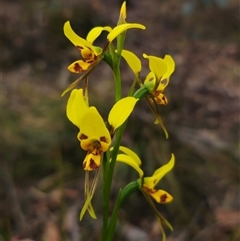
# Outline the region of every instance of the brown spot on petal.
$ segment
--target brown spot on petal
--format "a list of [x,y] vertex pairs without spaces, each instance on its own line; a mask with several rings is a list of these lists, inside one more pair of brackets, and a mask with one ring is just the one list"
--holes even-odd
[[92,158],[90,161],[90,165],[89,165],[92,170],[99,168],[98,167],[98,166],[94,161]]
[[153,81],[155,79],[153,77],[149,79],[149,82]]
[[89,137],[84,134],[81,134],[79,138],[81,140],[87,139]]
[[77,72],[82,72],[83,70],[81,66],[77,63],[75,63],[74,66],[74,71]]
[[100,137],[100,141],[107,143],[107,141],[106,137],[102,136],[104,137]]
[[162,98],[162,103],[165,105],[169,104],[168,103],[167,99],[164,95]]
[[167,79],[163,79],[162,81],[161,79],[161,84],[166,85],[167,83]]
[[165,201],[166,203],[166,200],[168,197],[166,193],[160,196],[160,202],[164,203]]
[[83,164],[83,168],[85,171],[86,166],[86,162],[84,162]]

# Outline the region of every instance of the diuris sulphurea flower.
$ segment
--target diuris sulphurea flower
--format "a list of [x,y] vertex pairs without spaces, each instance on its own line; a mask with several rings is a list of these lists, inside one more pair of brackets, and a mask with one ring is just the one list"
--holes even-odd
[[108,117],[108,121],[110,128],[107,128],[104,121],[98,111],[94,106],[89,107],[86,99],[83,93],[83,89],[74,89],[69,97],[66,112],[68,117],[71,122],[79,128],[79,132],[77,137],[80,142],[81,147],[88,152],[83,164],[84,170],[90,171],[95,169],[99,167],[100,163],[100,158],[102,153],[107,151],[111,143],[111,139],[114,133],[119,126],[121,126],[131,113],[137,101],[137,99],[133,97],[126,97],[116,102],[110,111]]
[[166,137],[168,137],[167,131],[162,121],[158,111],[157,105],[167,105],[168,101],[166,96],[163,93],[169,82],[171,76],[174,71],[175,67],[175,63],[170,55],[166,55],[163,59],[158,57],[149,55],[143,54],[143,57],[149,60],[149,67],[150,71],[142,83],[140,79],[140,74],[142,67],[140,59],[136,55],[130,51],[122,50],[121,56],[125,59],[129,66],[132,70],[140,86],[144,91],[144,95],[148,102],[150,107],[156,118],[155,124],[160,124],[165,133]]
[[[75,61],[68,66],[68,70],[74,73],[83,73],[83,75],[74,82],[63,92],[62,96],[69,91],[77,86],[80,81],[86,78],[96,65],[104,58],[104,54],[107,52],[109,44],[122,33],[129,29],[140,29],[144,30],[145,26],[141,24],[137,23],[128,23],[125,21],[126,15],[126,3],[124,2],[120,11],[119,22],[117,26],[113,28],[109,26],[102,27],[98,26],[93,28],[87,35],[86,39],[83,38],[77,35],[72,29],[69,20],[65,23],[63,28],[65,36],[67,37],[80,52],[82,59]],[[108,33],[105,45],[104,44],[103,48],[94,45],[94,42],[99,36],[103,31],[107,31]]]
[[[89,107],[87,98],[84,95],[83,89],[74,89],[71,93],[67,104],[66,113],[69,120],[80,129],[77,135],[77,139],[80,141],[80,145],[82,149],[87,151],[87,154],[83,162],[83,168],[86,172],[85,189],[85,193],[86,199],[85,204],[81,212],[80,217],[81,219],[87,209],[92,217],[96,217],[90,203],[96,187],[97,183],[98,175],[98,171],[101,164],[102,154],[108,150],[111,144],[112,138],[117,128],[121,126],[130,115],[138,99],[131,97],[126,97],[116,102],[112,108],[109,113],[108,118],[109,130],[107,127],[103,119],[96,108],[93,106]],[[95,178],[91,188],[90,189],[89,184],[88,171],[98,170]]]
[[149,68],[151,71],[146,78],[144,82],[145,86],[151,83],[149,86],[152,94],[157,104],[161,104],[165,105],[169,102],[168,101],[166,97],[163,93],[169,82],[170,77],[174,71],[175,67],[175,63],[170,55],[166,55],[163,59],[155,56],[151,56],[144,54],[143,53],[143,57],[148,59],[149,61]]
[[134,168],[138,173],[139,177],[138,181],[139,187],[144,193],[152,197],[156,202],[161,203],[166,203],[170,202],[174,199],[173,198],[170,194],[165,191],[160,189],[156,190],[155,187],[166,174],[170,171],[171,171],[174,166],[175,162],[175,158],[173,154],[172,155],[170,161],[156,170],[155,171],[152,176],[148,177],[144,177],[144,172],[140,169],[141,161],[137,154],[128,148],[121,146],[120,146],[119,150],[124,153],[122,154],[118,154],[117,159],[117,161],[119,161],[127,164]]
[[174,199],[169,193],[161,189],[157,189],[156,187],[161,180],[167,173],[171,171],[174,166],[175,162],[175,158],[172,153],[171,158],[168,163],[162,166],[156,170],[151,176],[145,177],[144,173],[140,167],[141,161],[137,154],[128,148],[122,146],[118,149],[124,154],[118,154],[117,161],[127,164],[135,169],[139,173],[139,178],[136,182],[139,188],[143,194],[145,198],[156,215],[159,221],[161,230],[162,232],[163,240],[167,239],[166,238],[165,232],[162,225],[163,224],[167,225],[171,230],[173,229],[171,225],[160,213],[156,207],[153,200],[160,204],[165,204],[170,202]]

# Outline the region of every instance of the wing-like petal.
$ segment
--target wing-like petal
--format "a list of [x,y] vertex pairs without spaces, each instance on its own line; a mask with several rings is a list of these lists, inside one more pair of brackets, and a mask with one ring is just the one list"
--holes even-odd
[[123,32],[128,29],[135,28],[144,30],[146,27],[144,25],[136,23],[127,23],[119,25],[114,28],[113,29],[108,35],[107,38],[109,42],[111,42],[118,36]]
[[109,114],[108,119],[110,125],[112,126],[114,131],[120,126],[122,125],[132,112],[135,105],[138,100],[139,99],[137,99],[133,97],[126,97],[116,102],[116,103],[112,108]]
[[75,125],[80,129],[80,121],[82,117],[86,112],[89,108],[87,104],[88,103],[83,94],[83,89],[74,89],[71,93],[67,103],[66,112],[68,119]]
[[143,172],[139,166],[133,158],[127,155],[123,154],[118,154],[117,159],[118,162],[122,162],[132,167],[138,172],[140,177],[144,176],[143,175]]
[[141,165],[141,161],[137,154],[130,149],[126,147],[122,146],[120,146],[119,149],[120,151],[126,154],[132,158],[136,163],[139,167]]
[[92,48],[91,42],[90,44],[87,40],[86,40],[77,35],[72,29],[69,21],[68,21],[64,24],[64,28],[63,28],[65,36],[76,46],[80,46]]
[[142,67],[140,59],[133,53],[130,51],[124,50],[123,49],[121,54],[124,59],[125,59],[127,63],[134,73],[136,75],[141,72]]
[[143,57],[148,59],[149,61],[149,67],[151,71],[155,74],[158,80],[160,80],[164,75],[167,71],[167,65],[162,58],[157,57],[155,56],[151,56],[144,54],[143,53]]
[[88,42],[92,44],[98,37],[102,32],[102,31],[106,31],[111,32],[112,28],[108,26],[104,27],[96,27],[91,30],[90,31],[87,36],[86,39]]

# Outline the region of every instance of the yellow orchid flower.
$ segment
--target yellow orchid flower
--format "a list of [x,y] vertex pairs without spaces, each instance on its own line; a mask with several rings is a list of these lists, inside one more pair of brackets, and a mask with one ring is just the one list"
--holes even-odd
[[165,191],[161,190],[162,189],[156,190],[155,187],[166,174],[174,168],[175,158],[173,154],[172,155],[170,160],[168,163],[161,167],[156,170],[151,177],[144,177],[144,173],[143,172],[139,166],[141,165],[141,161],[137,154],[135,153],[131,150],[125,147],[122,146],[118,149],[125,154],[118,154],[117,161],[126,163],[127,164],[134,168],[139,174],[140,179],[139,177],[138,181],[139,183],[139,188],[146,194],[152,197],[156,202],[161,203],[167,203],[173,200],[173,197]]
[[163,93],[164,90],[167,86],[169,82],[170,77],[174,71],[175,67],[175,65],[174,61],[170,55],[164,55],[166,56],[162,59],[155,56],[149,56],[143,53],[143,57],[148,59],[149,61],[149,68],[151,72],[149,74],[146,78],[144,82],[144,85],[149,85],[150,83],[150,90],[153,95],[155,100],[157,104],[161,104],[165,105],[169,102],[168,101],[166,97]]
[[[167,86],[169,82],[170,77],[174,71],[175,67],[175,63],[171,56],[169,55],[165,55],[164,59],[154,56],[149,56],[143,53],[143,57],[149,59],[149,67],[150,71],[148,75],[146,77],[143,84],[144,85],[148,88],[150,93],[152,93],[157,104],[167,104],[167,99],[162,93]],[[135,76],[139,76],[142,67],[140,59],[133,53],[130,51],[124,50],[123,49],[121,54],[123,58],[124,58],[135,75]]]
[[156,118],[155,124],[160,124],[164,131],[167,139],[168,138],[168,134],[166,129],[162,121],[158,111],[157,104],[161,104],[166,105],[168,102],[167,97],[162,93],[167,86],[171,75],[174,71],[175,65],[174,61],[170,55],[165,55],[164,59],[154,56],[149,56],[143,53],[143,57],[149,59],[149,67],[150,71],[142,83],[140,79],[140,74],[142,67],[140,59],[136,55],[130,51],[122,50],[121,56],[124,58],[133,72],[140,86],[141,87],[145,88],[144,92],[147,89],[146,95],[145,95],[150,107],[154,114]]
[[[87,98],[84,94],[83,89],[74,89],[71,93],[67,105],[66,112],[67,116],[71,122],[79,128],[79,132],[77,136],[78,139],[82,148],[88,152],[83,162],[83,167],[86,172],[85,187],[85,203],[81,211],[80,216],[81,220],[84,214],[88,210],[90,214],[93,218],[97,218],[92,207],[91,202],[97,183],[98,178],[99,174],[99,168],[101,164],[102,154],[108,150],[111,144],[112,138],[117,128],[121,126],[130,115],[138,99],[131,97],[127,97],[120,100],[113,106],[108,115],[109,129],[107,127],[104,121],[98,111],[94,106],[89,107],[88,104]],[[97,170],[94,180],[91,187],[89,185],[89,171]]]
[[162,224],[162,223],[166,224],[172,231],[172,225],[160,214],[153,201],[153,199],[158,203],[168,203],[172,201],[173,197],[167,192],[161,189],[156,189],[155,187],[166,174],[171,171],[174,166],[175,162],[175,158],[173,154],[172,155],[170,161],[166,164],[162,166],[155,171],[152,176],[148,177],[144,177],[144,174],[140,167],[141,161],[135,152],[129,149],[121,146],[119,150],[125,154],[118,154],[117,159],[118,162],[122,162],[129,165],[135,169],[138,173],[140,178],[137,180],[138,186],[141,191],[149,204],[155,213],[159,221],[164,241],[166,237]]
[[[104,54],[107,50],[110,43],[117,37],[122,33],[129,29],[135,28],[144,30],[146,28],[144,25],[137,23],[128,23],[124,20],[126,20],[126,2],[123,2],[120,12],[118,25],[112,29],[112,28],[108,26],[102,27],[96,27],[91,30],[87,35],[86,39],[82,38],[75,33],[72,29],[69,20],[65,23],[63,28],[65,36],[73,43],[75,47],[77,47],[81,54],[82,59],[74,62],[68,66],[68,70],[74,73],[85,73],[74,82],[63,92],[62,96],[72,89],[76,87],[78,83],[87,77],[87,76],[92,70],[99,62],[104,56]],[[99,36],[103,31],[109,32],[107,36],[106,44],[103,48],[99,47],[93,45],[93,43]]]
[[144,177],[140,182],[142,186],[142,191],[146,194],[152,197],[156,202],[161,203],[168,203],[172,201],[174,199],[173,198],[170,194],[165,191],[160,189],[156,190],[155,187],[166,174],[170,171],[171,171],[174,166],[175,160],[175,158],[173,154],[172,155],[170,161],[166,164],[156,170],[151,177]]
[[[112,28],[108,26],[102,27],[96,27],[91,30],[88,34],[86,38],[86,40],[77,35],[72,29],[69,21],[67,21],[64,25],[64,33],[67,38],[73,43],[75,47],[77,47],[81,54],[83,59],[82,60],[78,60],[69,65],[68,70],[75,73],[82,73],[88,70],[90,66],[97,62],[103,57],[103,53],[106,51],[108,44],[114,40],[120,34],[128,29],[134,28],[145,29],[145,26],[142,25],[137,23],[126,23],[119,25],[112,29]],[[99,47],[94,46],[93,43],[96,39],[102,32],[102,31],[106,31],[110,33],[107,36],[107,43],[105,47],[103,49]]]
[[83,164],[84,170],[89,171],[97,169],[99,167],[101,159],[101,154],[107,151],[111,143],[111,138],[118,127],[120,127],[130,115],[138,99],[131,97],[126,97],[116,102],[112,108],[109,113],[108,120],[110,127],[110,132],[107,128],[104,121],[98,111],[94,106],[89,107],[86,99],[83,93],[83,89],[74,89],[71,93],[68,101],[66,110],[67,116],[71,122],[79,128],[79,132],[77,137],[80,142],[81,147],[88,152]]
[[75,73],[82,73],[88,70],[90,66],[97,62],[101,58],[103,50],[99,47],[94,46],[93,43],[96,39],[102,32],[102,31],[106,31],[110,32],[112,30],[109,26],[103,27],[96,27],[91,30],[88,34],[86,38],[86,40],[77,35],[72,29],[69,21],[68,21],[64,24],[64,28],[63,28],[65,36],[73,43],[75,47],[77,47],[81,54],[83,59],[82,60],[78,60],[69,65],[68,70]]

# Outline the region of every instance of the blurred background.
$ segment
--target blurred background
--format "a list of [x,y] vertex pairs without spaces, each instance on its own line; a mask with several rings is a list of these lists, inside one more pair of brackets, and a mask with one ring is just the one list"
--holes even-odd
[[[141,57],[143,53],[164,57],[165,54],[170,54],[176,62],[176,69],[165,92],[170,103],[166,106],[160,106],[159,110],[170,135],[167,141],[160,126],[153,125],[154,118],[145,101],[139,103],[130,120],[122,143],[135,150],[141,158],[147,175],[151,175],[154,170],[168,161],[172,152],[176,155],[176,165],[173,171],[164,178],[159,187],[174,195],[174,201],[168,205],[158,205],[158,208],[174,227],[174,232],[168,232],[168,241],[240,241],[240,223],[239,150],[240,146],[239,137],[239,59],[239,2],[235,0],[127,0],[127,22],[140,22],[146,26],[146,30],[128,30],[125,47]],[[67,65],[80,58],[79,52],[63,34],[63,24],[70,19],[73,29],[83,38],[93,26],[116,25],[121,4],[121,0],[71,0],[67,1],[47,0],[3,0],[1,4],[1,113],[1,145],[0,240],[9,241],[31,240],[36,241],[91,241],[98,240],[101,229],[101,185],[99,185],[93,202],[98,218],[96,222],[87,215],[79,223],[79,212],[83,203],[84,173],[81,165],[86,153],[80,149],[77,138],[77,128],[68,121],[65,114],[65,108],[68,96],[60,97],[63,90],[80,76],[67,71]],[[133,194],[120,211],[115,241],[154,241],[161,240],[161,233],[155,216],[140,192]],[[110,68],[103,61],[90,76],[90,105],[96,104],[100,112],[105,118],[114,100],[114,86]],[[122,164],[118,164],[116,169],[111,201],[115,200],[119,188],[136,179],[138,174]],[[125,92],[129,89],[133,79],[133,75],[124,62],[122,67]],[[148,62],[143,60],[142,79],[148,72]],[[105,38],[104,34],[96,41],[96,45],[103,46]]]

